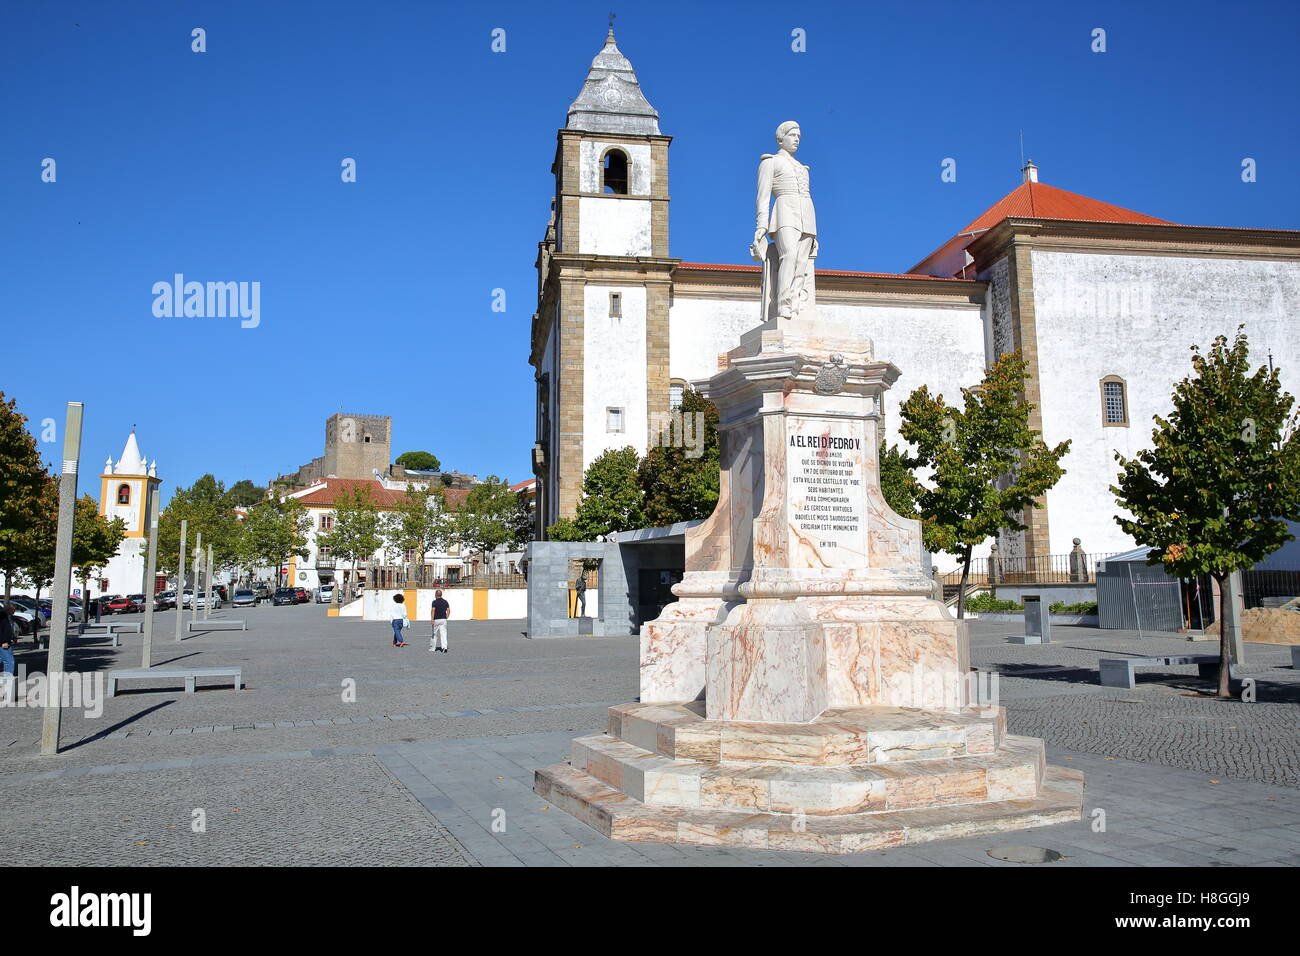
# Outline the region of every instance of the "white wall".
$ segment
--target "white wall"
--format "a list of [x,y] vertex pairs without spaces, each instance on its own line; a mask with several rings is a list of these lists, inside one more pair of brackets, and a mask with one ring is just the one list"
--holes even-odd
[[[646,289],[642,286],[587,285],[585,289],[584,356],[584,413],[583,470],[606,450],[631,445],[644,455],[648,423],[646,388]],[[624,408],[624,432],[607,432],[607,411],[610,406]],[[621,318],[609,317],[609,297],[611,292],[622,293]]]
[[579,202],[579,253],[618,256],[651,256],[651,203],[647,200],[615,198],[580,197]]
[[[1153,415],[1168,413],[1173,382],[1191,374],[1190,345],[1199,344],[1204,352],[1217,334],[1234,335],[1237,324],[1244,324],[1250,340],[1252,365],[1265,365],[1270,347],[1287,391],[1300,394],[1300,345],[1294,332],[1300,311],[1300,264],[1259,260],[1090,254],[1034,251],[1032,260],[1045,441],[1050,445],[1069,438],[1074,444],[1062,463],[1068,473],[1048,495],[1051,553],[1067,553],[1078,536],[1086,552],[1123,551],[1134,545],[1112,520],[1117,510],[1108,488],[1119,474],[1113,451],[1129,456],[1150,445]],[[1130,427],[1103,427],[1099,380],[1115,374],[1127,381]]]
[[[894,363],[900,370],[900,378],[885,395],[886,438],[891,444],[898,441],[898,408],[912,390],[924,383],[951,403],[960,401],[959,387],[979,383],[985,368],[985,343],[984,322],[980,306],[972,305],[959,308],[831,305],[818,302],[818,311],[823,319],[843,323],[873,340],[875,359]],[[670,377],[693,381],[715,375],[718,355],[739,345],[740,335],[759,324],[758,301],[676,298],[670,311]]]
[[602,158],[608,148],[620,148],[630,159],[628,195],[647,196],[652,192],[653,180],[653,169],[651,147],[647,145],[620,143],[584,139],[580,144],[580,162],[579,185],[580,191],[588,193],[602,193],[601,183],[603,166]]

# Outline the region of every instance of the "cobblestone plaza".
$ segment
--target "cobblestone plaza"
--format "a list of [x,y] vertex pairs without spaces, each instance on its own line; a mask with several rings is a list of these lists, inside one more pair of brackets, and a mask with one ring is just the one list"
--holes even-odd
[[[1010,866],[985,852],[1008,843],[1044,846],[1065,854],[1055,865],[1295,865],[1300,862],[1300,747],[1296,747],[1300,682],[1285,648],[1249,644],[1244,675],[1255,679],[1255,702],[1214,700],[1191,667],[1141,671],[1133,691],[1099,687],[1095,661],[1110,654],[1206,652],[1178,636],[1058,626],[1049,646],[1008,644],[1014,625],[974,623],[972,660],[982,671],[996,673],[1011,732],[1046,738],[1049,761],[1083,770],[1088,780],[1084,819],[1076,824],[842,856],[611,842],[532,794],[533,770],[566,758],[572,737],[604,727],[606,707],[636,698],[638,642],[633,637],[526,640],[522,622],[453,622],[450,655],[427,653],[427,624],[418,624],[407,648],[392,648],[386,625],[325,617],[317,607],[304,606],[242,610],[250,630],[196,633],[174,644],[170,612],[157,616],[154,664],[241,665],[247,688],[239,693],[217,684],[186,695],[177,682],[136,682],[106,704],[98,719],[65,711],[62,754],[38,757],[39,709],[0,708],[0,790],[9,809],[0,822],[0,863],[7,865],[617,865]],[[123,634],[121,648],[74,638],[67,666],[84,672],[139,665],[141,637]],[[44,654],[25,643],[17,659],[31,673],[44,670]]]

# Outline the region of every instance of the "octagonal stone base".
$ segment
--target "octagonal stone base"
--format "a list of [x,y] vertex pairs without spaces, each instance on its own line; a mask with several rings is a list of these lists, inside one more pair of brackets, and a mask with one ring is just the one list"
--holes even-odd
[[944,712],[906,708],[870,707],[829,710],[808,725],[705,720],[702,701],[679,704],[628,704],[610,709],[609,732],[575,739],[571,762],[536,771],[535,792],[612,839],[844,853],[1080,820],[1084,779],[1078,772],[1045,766],[1042,741],[1006,734],[1003,708],[966,708]]

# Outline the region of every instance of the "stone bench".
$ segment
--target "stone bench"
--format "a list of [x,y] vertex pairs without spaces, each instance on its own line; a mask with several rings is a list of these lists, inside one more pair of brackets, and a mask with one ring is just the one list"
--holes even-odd
[[113,634],[122,633],[142,633],[142,622],[88,622],[85,627],[85,631],[89,631],[92,629],[105,629],[105,633]]
[[[110,630],[106,634],[92,633],[87,633],[80,635],[71,633],[68,637],[91,638],[108,637],[108,646],[115,647],[121,647],[120,633],[114,630]],[[79,647],[99,646],[96,644],[80,642],[74,645],[68,646]]]
[[118,669],[107,671],[107,697],[115,697],[117,690],[117,684],[120,680],[167,678],[180,678],[184,680],[185,693],[194,693],[196,689],[196,679],[202,677],[232,677],[234,682],[234,688],[237,692],[242,689],[242,667],[236,666],[195,667],[190,668],[161,666],[152,668]]
[[247,631],[246,620],[215,620],[187,622],[187,630],[191,632],[207,630],[238,630]]
[[[1198,675],[1203,679],[1217,679],[1220,661],[1219,655],[1171,655],[1169,656],[1113,658],[1100,658],[1099,663],[1099,683],[1104,686],[1133,689],[1135,685],[1135,668],[1139,666],[1181,666],[1195,664],[1198,668]],[[1230,665],[1230,678],[1235,679],[1237,675],[1237,665]]]

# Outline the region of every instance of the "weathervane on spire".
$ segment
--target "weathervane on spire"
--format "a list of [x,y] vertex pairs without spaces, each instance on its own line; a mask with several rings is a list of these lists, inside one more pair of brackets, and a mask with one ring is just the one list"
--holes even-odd
[[608,15],[608,22],[609,28],[611,32],[613,31],[614,23],[616,18],[616,14],[611,11]]

